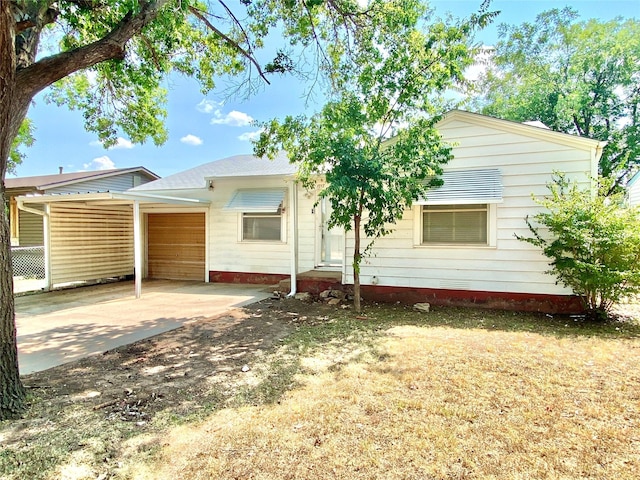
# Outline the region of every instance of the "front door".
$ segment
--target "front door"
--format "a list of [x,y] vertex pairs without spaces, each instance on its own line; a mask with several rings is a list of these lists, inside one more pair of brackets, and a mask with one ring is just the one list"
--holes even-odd
[[324,197],[319,203],[320,215],[320,243],[319,266],[323,266],[327,267],[332,266],[337,267],[342,266],[344,251],[344,229],[341,227],[328,228],[328,221],[331,215],[332,210],[330,201]]

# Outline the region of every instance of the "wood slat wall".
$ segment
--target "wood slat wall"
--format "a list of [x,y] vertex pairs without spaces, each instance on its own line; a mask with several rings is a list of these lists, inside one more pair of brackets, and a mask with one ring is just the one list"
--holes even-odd
[[[20,210],[19,211],[18,231],[19,245],[22,246],[40,246],[44,245],[43,234],[43,217],[36,214]],[[41,209],[38,206],[33,208]]]
[[132,207],[128,206],[89,206],[82,204],[61,204],[57,206],[54,202],[51,206],[50,226],[51,234],[51,276],[53,285],[79,281],[88,281],[134,274],[133,219]]
[[205,213],[155,213],[147,215],[147,245],[148,277],[153,278],[184,280],[205,280]]

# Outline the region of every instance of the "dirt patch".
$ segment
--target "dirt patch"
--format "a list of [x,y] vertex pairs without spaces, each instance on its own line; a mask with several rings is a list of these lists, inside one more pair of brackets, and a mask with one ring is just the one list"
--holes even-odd
[[213,394],[212,389],[224,383],[232,385],[241,382],[236,378],[250,372],[252,362],[275,343],[287,335],[294,323],[294,317],[264,315],[273,304],[265,302],[246,309],[236,309],[222,316],[199,321],[165,333],[74,362],[25,376],[22,381],[33,394],[32,408],[43,408],[42,414],[46,416],[46,410],[57,410],[73,404],[82,403],[95,411],[103,411],[106,415],[129,421],[145,422],[151,420],[157,412],[169,409],[183,413],[196,403],[200,404]]

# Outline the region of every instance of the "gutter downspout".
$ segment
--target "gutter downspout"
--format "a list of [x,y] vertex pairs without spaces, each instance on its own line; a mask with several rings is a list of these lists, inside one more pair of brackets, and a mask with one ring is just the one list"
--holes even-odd
[[294,297],[297,292],[297,283],[298,243],[298,230],[297,219],[298,215],[297,192],[297,183],[295,179],[291,181],[289,205],[290,215],[290,248],[291,258],[290,262],[291,266],[291,275],[290,273],[291,289],[287,297]]
[[24,200],[18,199],[16,199],[17,208],[26,212],[38,215],[43,217],[47,214],[44,211],[31,208],[24,205]]
[[17,209],[43,217],[43,232],[44,254],[45,282],[45,290],[50,291],[52,286],[51,279],[50,242],[50,203],[44,203],[44,210],[39,210],[29,207],[24,204],[24,200],[16,199]]

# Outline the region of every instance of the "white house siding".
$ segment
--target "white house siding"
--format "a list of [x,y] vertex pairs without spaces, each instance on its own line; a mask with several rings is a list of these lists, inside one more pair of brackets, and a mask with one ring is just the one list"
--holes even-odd
[[106,206],[65,203],[52,203],[50,215],[50,233],[51,283],[55,285],[64,283],[94,280],[133,274],[134,267],[133,236],[133,215],[131,206]]
[[[220,179],[216,179],[213,193],[209,197],[211,201],[209,220],[209,270],[223,272],[240,272],[270,274],[289,274],[291,270],[289,237],[291,232],[289,218],[290,210],[288,190],[290,186],[283,177],[244,178],[240,177]],[[285,210],[283,214],[283,226],[286,242],[240,241],[239,231],[241,224],[241,213],[236,211],[228,211],[224,209],[238,189],[250,189],[253,188],[267,189],[272,188],[286,188],[283,205]]]
[[62,194],[77,193],[100,192],[111,192],[124,191],[133,187],[149,182],[149,178],[140,174],[135,172],[130,173],[115,175],[109,177],[78,182],[69,185],[52,188],[46,190],[46,194]]
[[[555,278],[544,273],[549,268],[547,260],[536,247],[516,239],[515,234],[525,236],[529,234],[524,217],[533,215],[541,209],[532,199],[531,195],[541,196],[547,193],[546,184],[551,181],[553,170],[561,170],[587,186],[592,172],[591,151],[519,134],[456,120],[445,124],[440,130],[445,140],[454,143],[454,158],[446,168],[451,169],[498,168],[502,174],[503,202],[491,205],[495,210],[495,247],[443,246],[416,246],[420,207],[416,206],[405,212],[404,218],[398,222],[393,233],[377,241],[371,255],[364,260],[361,270],[362,285],[370,284],[374,275],[381,286],[545,294],[570,294],[571,292],[555,284]],[[353,235],[347,236],[347,259],[353,255]],[[349,267],[346,271],[345,283],[353,283],[352,271]]]

